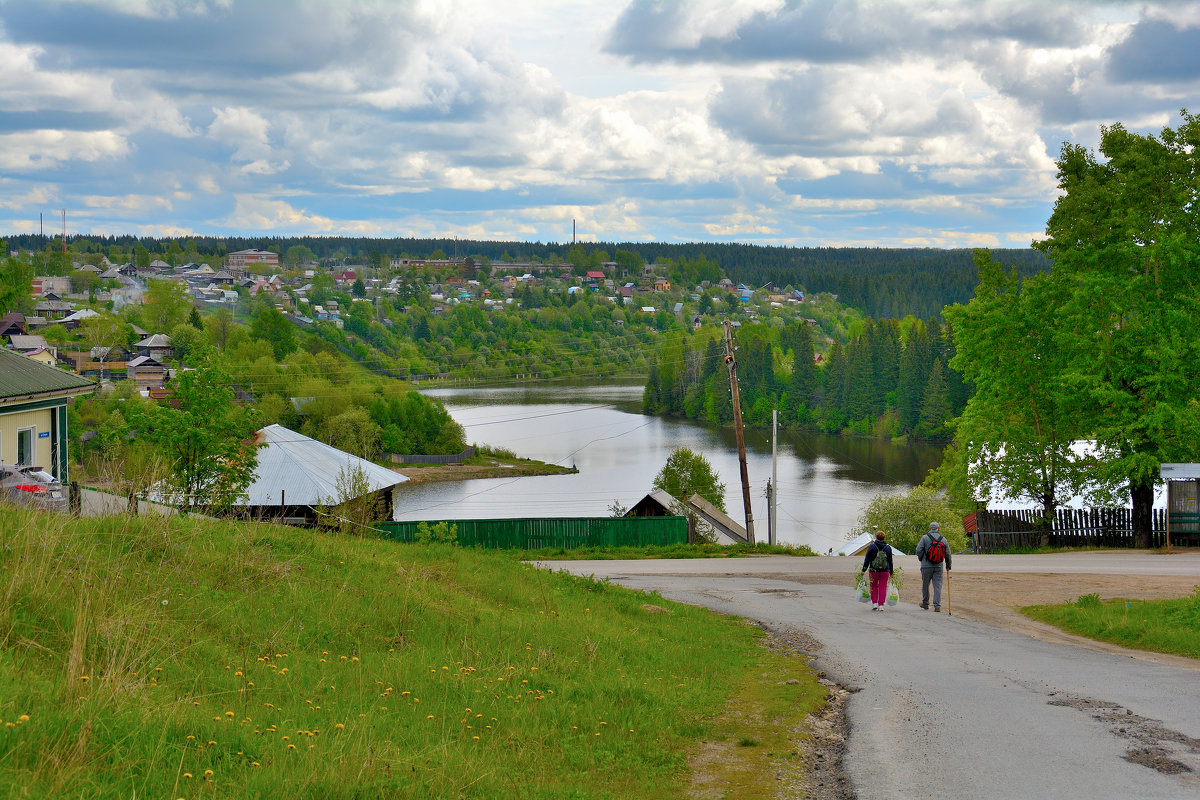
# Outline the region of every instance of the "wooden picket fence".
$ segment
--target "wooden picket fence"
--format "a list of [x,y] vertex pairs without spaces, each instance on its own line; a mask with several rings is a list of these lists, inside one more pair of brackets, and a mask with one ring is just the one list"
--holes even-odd
[[[1106,509],[1058,509],[1052,525],[1048,545],[1054,547],[1133,547],[1132,510],[1126,508]],[[1041,513],[1029,510],[981,511],[975,513],[975,536],[977,552],[984,553],[1039,547],[1043,544],[1041,531],[1037,529]],[[1157,509],[1152,512],[1151,547],[1164,547],[1167,539],[1167,515],[1165,510]],[[1171,545],[1200,545],[1200,534],[1194,530],[1173,530],[1171,534]]]

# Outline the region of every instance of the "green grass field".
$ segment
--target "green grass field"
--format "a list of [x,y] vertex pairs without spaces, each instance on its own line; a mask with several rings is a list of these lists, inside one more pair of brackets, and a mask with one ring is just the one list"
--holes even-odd
[[1055,625],[1070,633],[1131,648],[1173,654],[1200,659],[1200,586],[1193,594],[1185,598],[1154,600],[1101,599],[1095,594],[1081,596],[1071,603],[1049,606],[1032,606],[1021,609],[1022,613],[1034,619]]
[[[0,784],[11,798],[680,798],[689,796],[687,758],[702,738],[713,734],[729,698],[776,655],[764,654],[756,627],[601,582],[533,569],[504,554],[468,551],[446,545],[406,545],[275,526],[147,517],[77,520],[0,507]],[[774,702],[801,718],[821,704],[825,692],[798,657],[772,673],[802,680],[774,688]]]

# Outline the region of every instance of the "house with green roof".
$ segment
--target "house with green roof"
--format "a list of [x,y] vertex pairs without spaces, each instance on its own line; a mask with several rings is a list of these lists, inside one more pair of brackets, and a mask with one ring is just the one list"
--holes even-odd
[[74,397],[89,394],[98,387],[95,381],[39,362],[8,350],[0,349],[0,463],[41,466],[65,484],[68,480],[67,424],[67,407]]

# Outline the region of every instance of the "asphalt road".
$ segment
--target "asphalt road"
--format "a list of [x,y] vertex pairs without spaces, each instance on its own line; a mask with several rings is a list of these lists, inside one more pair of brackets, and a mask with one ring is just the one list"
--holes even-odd
[[[621,561],[559,562],[542,566],[603,578],[672,599],[759,621],[768,628],[799,628],[820,643],[812,665],[854,692],[845,706],[850,728],[845,759],[847,773],[859,798],[978,798],[982,800],[1025,798],[1200,798],[1200,669],[1157,663],[1040,640],[903,603],[879,613],[854,600],[846,559],[771,557],[729,560]],[[1200,585],[1200,555],[1088,553],[1075,555],[955,557],[955,572],[1194,575]],[[846,585],[805,582],[831,573],[846,575]],[[900,559],[910,580],[920,573],[915,558]]]

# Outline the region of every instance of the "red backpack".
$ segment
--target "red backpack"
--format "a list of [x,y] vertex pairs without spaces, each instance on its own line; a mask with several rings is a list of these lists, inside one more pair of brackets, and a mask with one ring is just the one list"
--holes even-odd
[[945,540],[933,540],[928,549],[926,555],[927,560],[935,564],[939,564],[944,562],[947,554],[947,548]]

